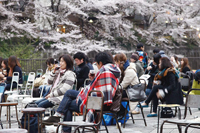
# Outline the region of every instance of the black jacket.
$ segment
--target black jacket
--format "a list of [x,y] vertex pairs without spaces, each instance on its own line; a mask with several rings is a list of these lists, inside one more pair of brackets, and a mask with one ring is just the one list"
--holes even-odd
[[[19,72],[19,84],[23,84],[22,71],[20,67],[16,65],[13,70],[13,74],[15,72]],[[12,79],[13,78],[8,76],[7,79],[8,82],[11,83]]]
[[153,81],[155,76],[159,71],[159,70],[158,66],[153,65],[153,64],[152,62],[149,66],[153,67],[152,68],[151,70],[147,70],[146,68],[145,74],[149,74],[150,76],[149,80],[148,78],[149,81],[147,87],[148,89],[152,89]]
[[87,77],[88,79],[89,70],[90,70],[88,66],[84,63],[81,64],[77,67],[76,67],[75,71],[77,79],[77,91],[79,88],[84,86],[84,82]]
[[161,85],[162,85],[164,89],[167,89],[168,93],[165,93],[165,97],[164,99],[167,105],[168,104],[183,104],[183,99],[180,83],[178,80],[178,79],[173,72],[168,72],[167,76],[163,77],[161,81]]

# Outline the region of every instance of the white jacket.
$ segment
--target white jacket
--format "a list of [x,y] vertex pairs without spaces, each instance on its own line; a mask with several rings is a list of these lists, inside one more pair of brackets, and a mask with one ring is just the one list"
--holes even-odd
[[123,89],[125,89],[129,86],[127,85],[134,85],[139,83],[138,76],[137,78],[136,68],[134,63],[130,63],[130,64],[126,69],[124,72],[124,76],[123,80],[120,85],[121,85]]

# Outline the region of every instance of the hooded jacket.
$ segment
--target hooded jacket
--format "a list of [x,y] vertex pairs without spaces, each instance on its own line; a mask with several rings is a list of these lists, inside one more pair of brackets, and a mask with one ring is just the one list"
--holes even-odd
[[125,70],[124,73],[124,77],[120,85],[121,85],[123,89],[125,89],[129,86],[127,85],[134,85],[139,83],[139,82],[136,71],[135,64],[131,63],[130,64]]
[[103,66],[102,66],[100,70],[97,73],[95,77],[91,83],[82,90],[81,91],[77,97],[77,102],[80,106],[79,107],[80,112],[84,113],[83,112],[87,101],[87,97],[90,91],[95,90],[101,91],[104,95],[104,104],[109,106],[110,105],[113,103],[113,98],[115,95],[115,93],[119,84],[120,71],[118,67],[115,65],[111,64],[107,64]]

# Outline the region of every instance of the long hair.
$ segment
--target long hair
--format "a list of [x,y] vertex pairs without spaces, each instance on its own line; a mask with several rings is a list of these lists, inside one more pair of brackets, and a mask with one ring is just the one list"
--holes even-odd
[[159,68],[161,71],[168,68],[173,67],[173,66],[170,61],[167,57],[163,57],[160,59],[161,67]]
[[120,62],[119,67],[121,71],[121,75],[120,82],[121,83],[124,77],[124,66],[123,66],[127,60],[127,58],[125,54],[121,53],[117,54],[114,56],[114,61],[116,62]]
[[181,71],[185,68],[183,67],[188,67],[190,70],[191,68],[189,65],[189,63],[188,58],[185,57],[181,59],[183,61],[183,65],[182,63],[181,66],[180,72],[183,72]]
[[8,65],[10,69],[9,74],[8,76],[12,77],[14,67],[17,65],[17,66],[21,67],[21,66],[16,56],[10,56],[8,60]]

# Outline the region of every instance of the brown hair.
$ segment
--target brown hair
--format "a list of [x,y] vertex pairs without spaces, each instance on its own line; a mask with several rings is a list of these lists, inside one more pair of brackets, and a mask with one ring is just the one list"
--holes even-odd
[[72,70],[73,68],[73,60],[71,56],[67,54],[63,55],[62,54],[59,58],[59,62],[60,61],[62,57],[65,62],[66,64],[66,70]]
[[159,68],[161,71],[167,68],[173,67],[172,63],[170,62],[169,58],[165,57],[163,57],[160,59],[161,67]]
[[183,60],[183,64],[181,64],[181,67],[180,72],[182,72],[183,68],[187,66],[190,70],[191,68],[189,65],[189,63],[188,58],[184,57],[185,58],[180,59]]
[[9,74],[8,76],[12,77],[14,67],[17,65],[17,66],[21,67],[21,66],[16,56],[10,56],[8,60],[8,65],[10,69]]
[[119,67],[121,71],[121,75],[120,82],[121,83],[124,77],[124,66],[123,66],[127,60],[127,58],[125,54],[121,53],[117,54],[114,56],[114,61],[116,62],[120,62],[120,63]]

